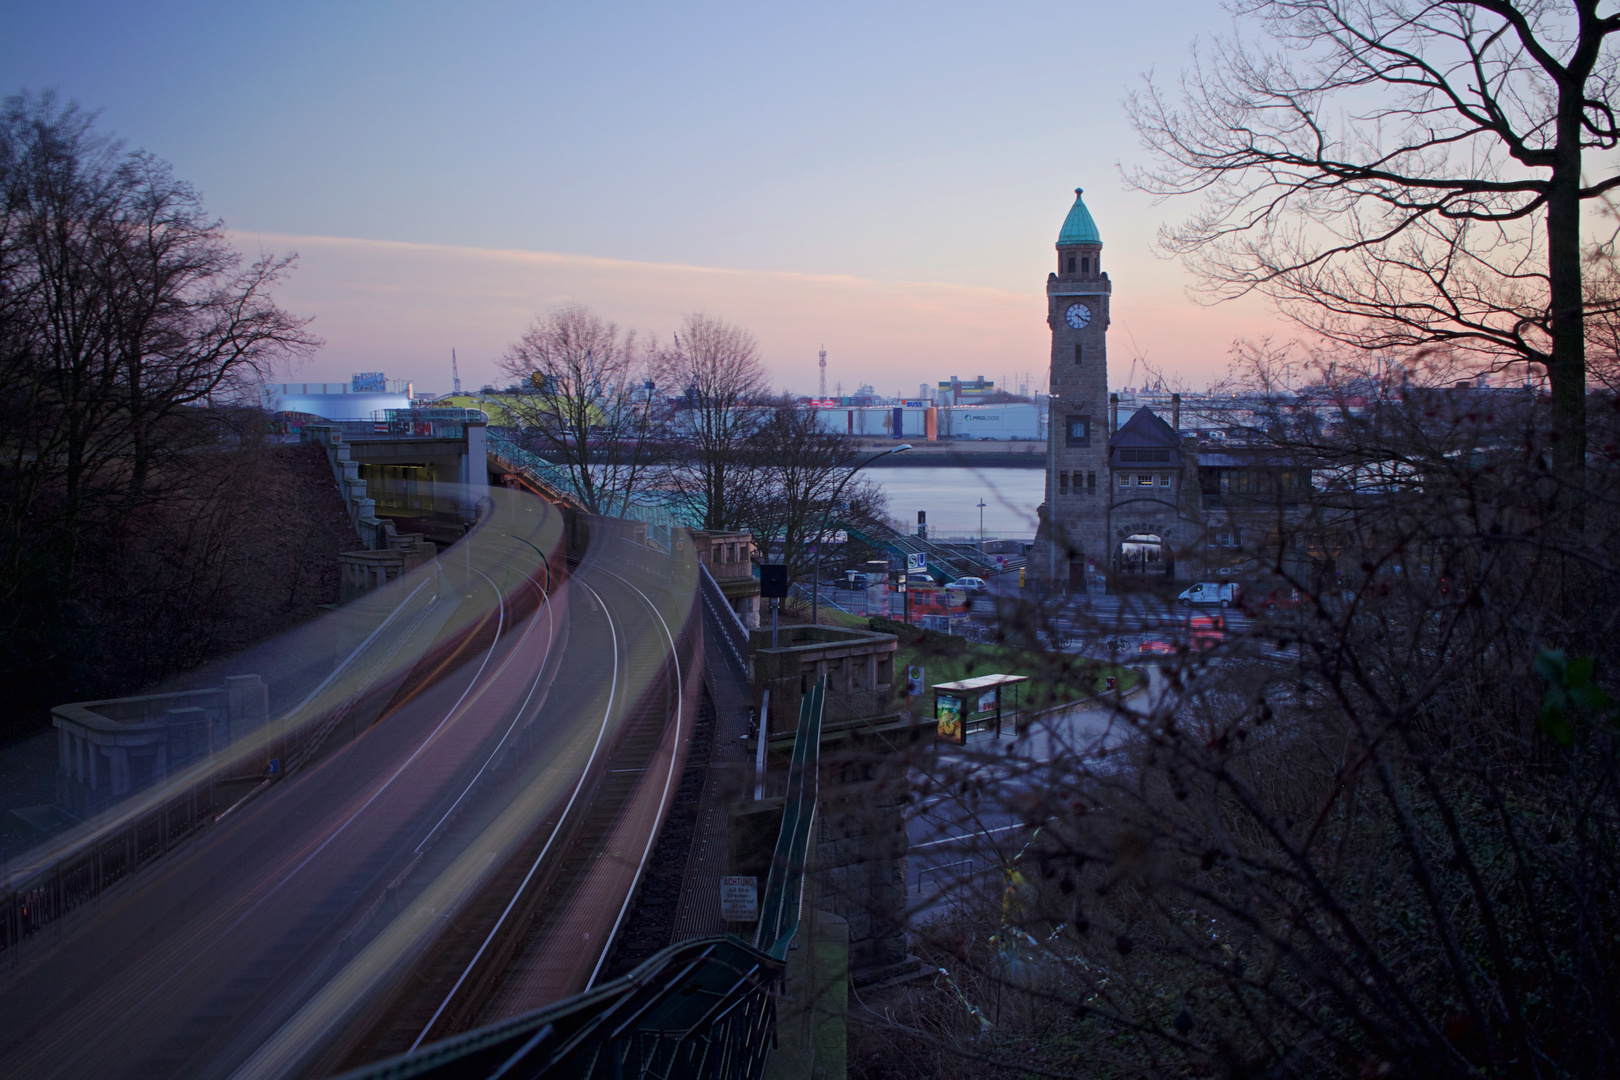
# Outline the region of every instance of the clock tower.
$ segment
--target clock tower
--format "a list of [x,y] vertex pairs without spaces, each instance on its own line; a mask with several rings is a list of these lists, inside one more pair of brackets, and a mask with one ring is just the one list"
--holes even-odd
[[1047,319],[1051,332],[1049,394],[1049,443],[1042,538],[1032,553],[1035,573],[1049,577],[1053,584],[1076,592],[1085,589],[1088,565],[1103,574],[1107,566],[1107,510],[1109,499],[1106,342],[1111,284],[1101,265],[1101,236],[1078,190],[1056,242],[1057,268],[1047,279]]

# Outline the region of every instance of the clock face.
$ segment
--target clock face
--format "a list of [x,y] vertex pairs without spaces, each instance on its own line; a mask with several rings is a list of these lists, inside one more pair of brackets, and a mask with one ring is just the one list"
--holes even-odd
[[1082,304],[1077,303],[1069,306],[1065,315],[1068,325],[1076,329],[1081,329],[1088,325],[1091,318],[1089,308]]

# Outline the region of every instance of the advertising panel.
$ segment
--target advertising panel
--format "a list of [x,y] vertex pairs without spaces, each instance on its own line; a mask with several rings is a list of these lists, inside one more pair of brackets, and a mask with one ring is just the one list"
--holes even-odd
[[940,739],[959,745],[965,745],[966,733],[963,715],[963,699],[960,695],[940,693],[936,695],[936,712],[937,734]]

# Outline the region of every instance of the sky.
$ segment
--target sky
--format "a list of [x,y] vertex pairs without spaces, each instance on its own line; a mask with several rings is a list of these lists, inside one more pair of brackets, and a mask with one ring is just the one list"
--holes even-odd
[[467,387],[498,380],[496,359],[534,317],[564,302],[584,302],[625,327],[667,338],[685,312],[702,310],[749,326],[778,387],[814,392],[817,348],[828,349],[828,383],[898,395],[955,375],[1043,382],[1049,347],[1043,292],[1055,238],[1079,185],[1099,226],[1114,291],[1109,380],[1116,388],[1141,382],[1133,357],[1196,387],[1223,373],[1233,339],[1288,332],[1258,301],[1208,308],[1189,299],[1185,272],[1152,250],[1157,229],[1197,210],[1189,201],[1159,205],[1125,187],[1120,169],[1148,163],[1121,104],[1147,71],[1173,81],[1193,40],[1228,28],[1219,6],[1203,2],[782,4],[547,2],[208,4],[0,0],[0,92],[50,89],[99,113],[102,128],[169,161],[228,225],[245,254],[298,252],[300,264],[276,297],[326,341],[319,353],[282,373],[287,380],[334,381],[378,369],[430,393],[448,392],[453,347]]

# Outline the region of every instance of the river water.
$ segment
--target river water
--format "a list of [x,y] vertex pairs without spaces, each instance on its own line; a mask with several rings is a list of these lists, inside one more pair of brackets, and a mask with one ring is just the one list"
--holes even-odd
[[983,524],[985,536],[1033,540],[1037,524],[1036,509],[1044,498],[1044,470],[1028,468],[918,467],[896,467],[864,469],[862,476],[881,485],[888,498],[888,512],[908,533],[915,528],[918,510],[926,511],[931,538],[951,536],[978,537],[980,528],[979,501],[984,501]]

